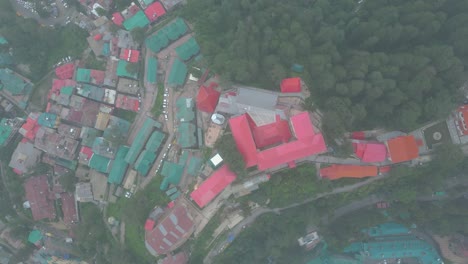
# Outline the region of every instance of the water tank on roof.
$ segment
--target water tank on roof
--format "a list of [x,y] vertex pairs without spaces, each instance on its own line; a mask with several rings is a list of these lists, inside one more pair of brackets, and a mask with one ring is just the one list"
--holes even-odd
[[218,113],[214,113],[211,117],[212,122],[216,124],[220,125],[224,124],[225,121],[225,117],[222,115]]

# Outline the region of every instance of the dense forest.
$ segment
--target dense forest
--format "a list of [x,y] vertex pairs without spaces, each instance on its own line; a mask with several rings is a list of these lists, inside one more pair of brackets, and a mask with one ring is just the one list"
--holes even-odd
[[87,31],[71,23],[59,29],[55,30],[53,28],[39,25],[34,19],[25,19],[16,14],[9,1],[0,1],[0,34],[7,39],[12,49],[13,56],[16,63],[28,66],[30,72],[23,72],[34,81],[40,79],[48,70],[52,69],[52,66],[66,56],[71,56],[78,59],[87,46],[86,38],[88,35]]
[[305,66],[305,72],[300,74],[310,88],[313,96],[305,103],[308,109],[320,108],[325,114],[325,131],[337,135],[346,130],[379,127],[409,130],[425,122],[446,116],[455,103],[460,102],[459,89],[464,82],[465,66],[468,62],[468,2],[456,0],[377,0],[367,1],[347,0],[293,0],[287,1],[265,0],[190,0],[184,14],[194,25],[203,53],[214,70],[233,82],[248,83],[278,91],[280,79],[294,75],[290,70],[292,64],[297,63]]

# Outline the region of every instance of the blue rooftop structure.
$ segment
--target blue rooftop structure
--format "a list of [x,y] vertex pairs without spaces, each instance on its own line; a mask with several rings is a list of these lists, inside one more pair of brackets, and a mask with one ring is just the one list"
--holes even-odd
[[409,234],[410,230],[404,226],[396,223],[386,223],[379,225],[362,231],[371,237],[374,237],[392,235],[400,235]]

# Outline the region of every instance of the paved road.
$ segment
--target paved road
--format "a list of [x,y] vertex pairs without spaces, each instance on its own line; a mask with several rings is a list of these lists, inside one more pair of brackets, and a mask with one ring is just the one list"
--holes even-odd
[[15,10],[19,14],[25,18],[31,18],[36,20],[40,24],[45,26],[64,25],[68,17],[73,17],[77,15],[75,7],[69,5],[68,8],[65,8],[62,1],[56,0],[56,3],[59,10],[59,16],[56,18],[51,17],[47,18],[40,18],[38,14],[32,12],[24,7],[19,3],[15,0],[9,0]]

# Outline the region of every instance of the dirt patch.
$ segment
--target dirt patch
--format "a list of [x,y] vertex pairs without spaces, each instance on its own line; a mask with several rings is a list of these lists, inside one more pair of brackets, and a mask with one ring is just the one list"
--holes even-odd
[[52,87],[53,78],[54,74],[50,74],[47,76],[41,81],[34,86],[34,89],[32,93],[29,106],[32,111],[42,111],[46,108],[47,102],[47,96],[48,92]]

